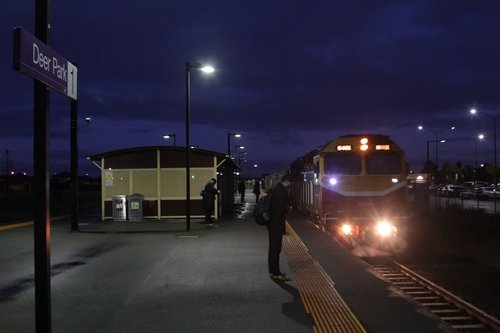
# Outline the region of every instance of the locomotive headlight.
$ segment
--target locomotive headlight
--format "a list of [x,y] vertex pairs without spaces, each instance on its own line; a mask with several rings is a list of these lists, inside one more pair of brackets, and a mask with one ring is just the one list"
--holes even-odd
[[353,230],[351,225],[347,224],[343,224],[341,228],[343,234],[346,235],[352,235]]
[[337,185],[338,181],[337,178],[329,176],[325,176],[321,178],[323,179],[322,180],[324,184],[333,185]]
[[376,226],[376,231],[379,236],[383,237],[387,237],[397,233],[397,228],[391,224],[386,221],[380,221]]

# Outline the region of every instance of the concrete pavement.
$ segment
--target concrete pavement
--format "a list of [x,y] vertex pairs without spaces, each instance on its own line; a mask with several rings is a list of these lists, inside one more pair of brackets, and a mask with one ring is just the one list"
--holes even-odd
[[[235,205],[235,215],[220,220],[217,228],[207,227],[192,219],[191,232],[185,232],[185,221],[102,222],[91,216],[81,222],[81,232],[69,232],[69,220],[52,223],[51,261],[52,265],[52,332],[294,332],[313,332],[313,318],[305,312],[296,278],[286,283],[276,283],[269,278],[267,271],[267,229],[253,222],[251,215],[253,196],[247,196],[248,203]],[[368,332],[441,332],[446,330],[438,321],[416,305],[393,291],[388,284],[376,277],[366,265],[312,226],[300,214],[291,214],[290,224],[307,247],[309,253],[332,279],[334,288]],[[34,332],[33,241],[33,228],[29,226],[0,232],[0,332]],[[287,260],[283,254],[281,262],[284,272],[291,273]]]

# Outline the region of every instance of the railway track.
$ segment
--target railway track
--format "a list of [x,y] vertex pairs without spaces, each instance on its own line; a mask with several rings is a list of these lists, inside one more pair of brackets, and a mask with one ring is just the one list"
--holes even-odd
[[500,332],[500,321],[496,318],[488,314],[471,304],[401,264],[388,258],[365,258],[365,261],[372,266],[377,273],[392,285],[413,299],[417,301],[431,312],[458,332],[488,333],[493,332]]

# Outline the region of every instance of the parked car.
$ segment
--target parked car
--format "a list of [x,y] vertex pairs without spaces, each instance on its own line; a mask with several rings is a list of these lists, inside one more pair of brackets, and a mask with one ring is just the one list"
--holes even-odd
[[500,187],[497,187],[497,191],[494,186],[487,186],[489,187],[485,187],[481,188],[477,195],[479,199],[487,200],[490,199],[495,199],[500,198]]
[[431,184],[429,187],[429,191],[432,193],[437,193],[439,190],[440,189],[446,185],[444,184]]
[[454,185],[449,185],[451,184],[443,186],[444,187],[439,188],[437,193],[439,196],[450,197],[458,197],[461,195],[459,194],[463,192],[463,188],[462,186]]
[[482,191],[483,187],[479,187],[475,186],[471,188],[464,188],[464,190],[460,193],[460,197],[464,199],[471,199],[480,198]]

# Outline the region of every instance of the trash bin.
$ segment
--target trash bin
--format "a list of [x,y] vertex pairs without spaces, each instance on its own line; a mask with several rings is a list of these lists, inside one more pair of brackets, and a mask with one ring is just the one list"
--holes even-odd
[[128,203],[127,207],[128,215],[128,219],[131,221],[138,221],[143,219],[143,204],[144,196],[140,194],[136,193],[133,194],[127,197],[127,201]]
[[112,197],[112,206],[113,220],[120,221],[125,221],[127,218],[126,196],[127,195],[115,195],[113,196]]

